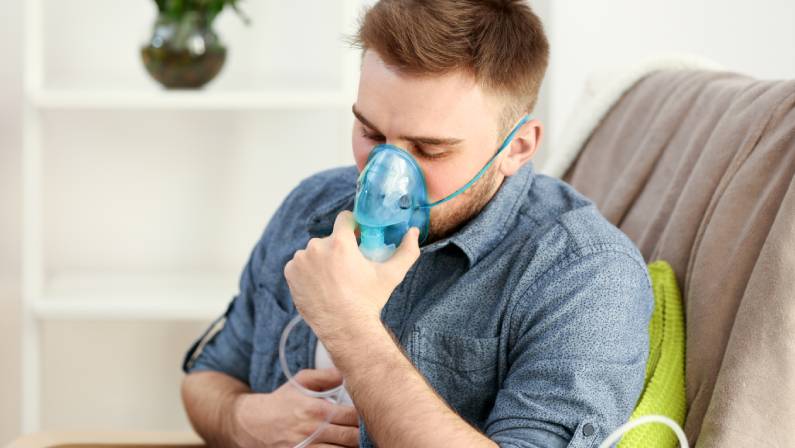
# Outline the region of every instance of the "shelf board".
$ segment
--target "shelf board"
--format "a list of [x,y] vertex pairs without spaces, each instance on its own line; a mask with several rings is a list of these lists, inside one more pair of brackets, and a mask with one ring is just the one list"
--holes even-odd
[[42,297],[33,301],[32,308],[36,317],[42,319],[107,319],[130,320],[211,320],[221,315],[236,292],[236,281],[234,276],[212,275],[188,276],[73,275],[56,277],[49,283]]
[[33,309],[36,316],[44,320],[79,320],[83,319],[92,320],[154,320],[177,321],[199,321],[210,320],[221,315],[225,309],[225,303],[197,303],[192,301],[172,299],[167,302],[157,303],[145,303],[141,301],[123,300],[102,300],[95,298],[65,301],[61,300],[42,299],[34,302]]
[[99,109],[115,110],[134,109],[193,110],[257,110],[318,109],[341,108],[350,106],[354,99],[350,93],[340,90],[327,89],[273,90],[163,90],[137,89],[125,90],[109,89],[105,90],[51,89],[41,89],[28,92],[28,96],[36,108],[47,110],[62,110]]

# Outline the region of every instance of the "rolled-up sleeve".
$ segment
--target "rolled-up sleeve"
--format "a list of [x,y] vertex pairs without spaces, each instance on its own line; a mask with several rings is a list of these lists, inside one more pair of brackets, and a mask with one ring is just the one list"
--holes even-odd
[[208,370],[217,371],[230,375],[247,384],[250,368],[254,323],[254,300],[257,290],[257,274],[266,244],[266,238],[264,234],[252,251],[239,279],[239,290],[228,306],[224,314],[217,318],[192,345],[184,357],[182,368],[185,373]]
[[621,251],[602,248],[572,254],[520,293],[510,314],[509,331],[508,369],[485,427],[486,435],[503,447],[590,447],[600,443],[618,426],[628,419],[643,388],[648,350],[648,324],[653,308],[653,295],[646,267],[639,257]]
[[285,238],[285,229],[294,225],[292,216],[300,216],[300,212],[304,206],[301,195],[303,181],[287,195],[269,221],[259,240],[252,250],[239,278],[238,291],[223,314],[214,321],[192,345],[185,355],[182,366],[184,373],[207,370],[222,372],[248,384],[252,353],[255,321],[255,302],[260,288],[261,274],[267,253],[274,251],[271,245]]

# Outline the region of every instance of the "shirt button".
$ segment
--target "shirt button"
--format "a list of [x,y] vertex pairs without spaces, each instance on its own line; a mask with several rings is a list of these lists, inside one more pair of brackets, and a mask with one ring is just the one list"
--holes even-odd
[[583,426],[582,432],[583,430],[583,435],[587,437],[591,436],[594,432],[594,428],[592,424],[588,423]]

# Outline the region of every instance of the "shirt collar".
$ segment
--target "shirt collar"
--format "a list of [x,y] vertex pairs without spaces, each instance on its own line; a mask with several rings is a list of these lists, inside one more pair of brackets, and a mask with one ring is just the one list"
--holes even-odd
[[[491,251],[504,237],[514,220],[531,186],[535,173],[532,162],[528,162],[515,174],[506,178],[496,193],[481,211],[456,232],[442,239],[421,247],[421,253],[432,252],[454,243],[466,256],[470,267]],[[336,215],[343,210],[353,210],[355,190],[351,190],[340,198],[318,209],[307,218],[306,227],[311,236],[317,237],[330,235]]]
[[469,267],[473,266],[484,256],[490,252],[502,240],[514,221],[532,183],[534,176],[534,170],[530,161],[515,174],[506,178],[498,190],[491,199],[477,215],[472,218],[462,227],[451,235],[422,248],[423,251],[432,251],[452,243],[461,249],[469,260]]

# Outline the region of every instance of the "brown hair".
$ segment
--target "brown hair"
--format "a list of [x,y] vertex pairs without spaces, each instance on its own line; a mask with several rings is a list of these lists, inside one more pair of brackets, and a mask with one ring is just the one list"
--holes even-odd
[[524,0],[381,0],[366,11],[360,22],[358,33],[351,39],[354,45],[364,50],[373,49],[389,65],[405,73],[419,75],[445,74],[457,70],[469,71],[485,89],[505,98],[506,107],[500,120],[503,130],[513,125],[521,114],[531,112],[536,104],[539,90],[548,64],[549,45],[540,20]]

